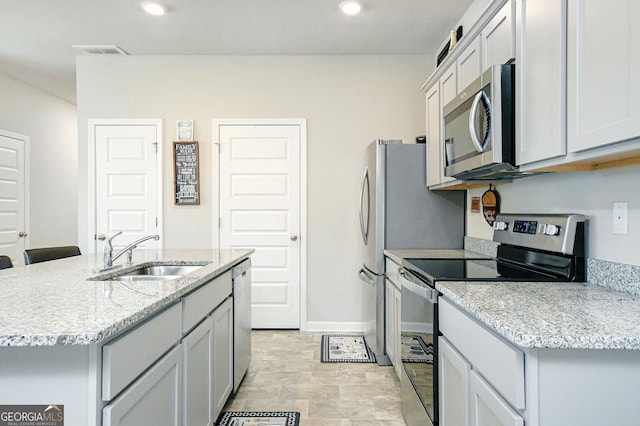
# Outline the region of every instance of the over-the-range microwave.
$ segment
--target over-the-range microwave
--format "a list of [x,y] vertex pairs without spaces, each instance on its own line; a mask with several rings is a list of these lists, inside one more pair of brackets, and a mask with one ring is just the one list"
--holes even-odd
[[492,180],[504,178],[518,177],[519,171],[515,164],[515,64],[493,65],[460,93],[457,98],[448,103],[444,108],[444,168],[446,176],[452,176],[462,180]]

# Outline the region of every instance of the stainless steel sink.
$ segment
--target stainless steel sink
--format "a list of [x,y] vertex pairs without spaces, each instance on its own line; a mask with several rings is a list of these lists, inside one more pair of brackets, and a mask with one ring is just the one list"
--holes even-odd
[[176,279],[195,271],[201,268],[204,265],[155,265],[144,267],[131,271],[126,272],[120,275],[115,276],[108,279],[114,281],[145,281],[168,280]]

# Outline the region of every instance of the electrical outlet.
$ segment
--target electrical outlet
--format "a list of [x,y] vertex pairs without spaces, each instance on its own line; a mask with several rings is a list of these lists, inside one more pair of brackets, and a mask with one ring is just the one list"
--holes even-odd
[[628,235],[628,202],[613,202],[613,233],[615,234]]

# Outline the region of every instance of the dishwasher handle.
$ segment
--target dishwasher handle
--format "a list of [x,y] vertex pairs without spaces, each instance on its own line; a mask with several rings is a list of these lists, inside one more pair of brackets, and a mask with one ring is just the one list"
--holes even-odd
[[408,271],[404,268],[400,268],[398,272],[401,277],[405,279],[402,282],[402,287],[420,297],[427,299],[430,303],[434,304],[438,303],[438,298],[439,292],[435,289],[428,286],[425,282]]

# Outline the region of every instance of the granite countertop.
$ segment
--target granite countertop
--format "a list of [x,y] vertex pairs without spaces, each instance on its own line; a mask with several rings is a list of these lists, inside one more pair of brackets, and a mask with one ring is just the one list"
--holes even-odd
[[199,264],[203,267],[179,279],[163,281],[136,281],[132,282],[87,280],[93,276],[92,270],[101,264],[102,255],[92,254],[0,270],[0,346],[29,346],[84,345],[98,343],[118,334],[129,327],[177,301],[182,296],[250,256],[254,250],[134,250],[133,266],[99,274],[98,279],[104,278],[130,270],[142,264]]
[[492,259],[492,257],[472,251],[460,249],[392,249],[390,250],[385,250],[384,254],[398,264],[402,264],[402,259],[418,258],[425,259],[429,258],[433,259],[444,258],[457,258],[480,259]]
[[474,282],[440,282],[435,286],[444,296],[480,322],[492,329],[512,343],[523,348],[596,349],[613,349],[640,350],[640,297],[592,284],[576,283]]

